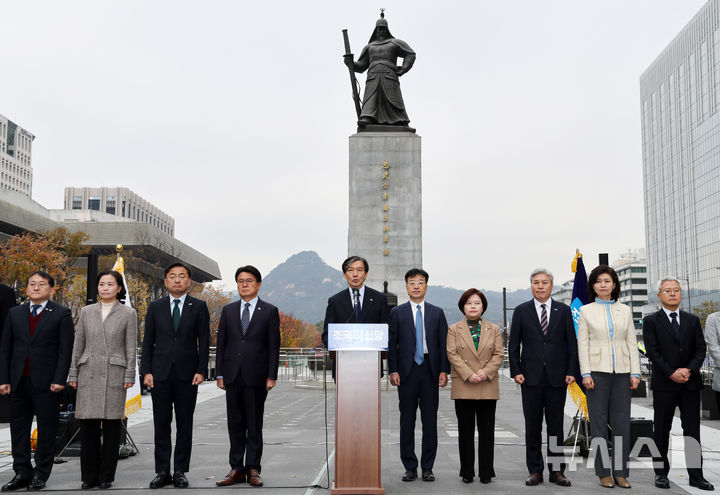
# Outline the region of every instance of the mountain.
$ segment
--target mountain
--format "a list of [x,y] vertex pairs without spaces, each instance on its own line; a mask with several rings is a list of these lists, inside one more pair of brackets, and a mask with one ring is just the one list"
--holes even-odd
[[[261,297],[274,304],[283,312],[313,324],[323,320],[328,298],[347,286],[341,271],[326,264],[315,251],[304,251],[293,255],[270,272],[262,279]],[[456,304],[464,290],[441,286],[429,285],[426,300],[444,309],[449,324],[455,323],[463,317]],[[488,300],[488,310],[483,317],[502,326],[502,292],[481,289]],[[511,308],[532,297],[530,289],[507,291],[507,305]],[[507,312],[510,321],[511,312]]]

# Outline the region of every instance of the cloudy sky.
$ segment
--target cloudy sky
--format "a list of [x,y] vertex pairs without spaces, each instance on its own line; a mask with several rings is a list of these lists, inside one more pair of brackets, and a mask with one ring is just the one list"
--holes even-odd
[[348,138],[356,129],[347,70],[342,63],[342,29],[347,27],[355,54],[366,44],[382,6],[394,36],[404,40],[417,52],[416,65],[401,81],[410,121],[422,137],[424,265],[434,283],[457,287],[525,289],[530,269],[547,265],[561,281],[571,277],[569,265],[576,248],[583,250],[587,265],[596,265],[598,252],[609,252],[611,261],[627,250],[644,246],[639,77],[705,2],[700,0],[612,0],[597,2],[518,0],[452,2],[410,1],[358,2],[135,1],[49,1],[4,2],[0,19],[2,74],[0,81],[0,113],[35,134],[33,198],[48,208],[62,208],[63,186],[127,186],[176,219],[176,237],[218,261],[224,279],[231,282],[235,267],[251,262],[265,273],[298,251],[315,250],[331,265],[338,266],[347,254]]

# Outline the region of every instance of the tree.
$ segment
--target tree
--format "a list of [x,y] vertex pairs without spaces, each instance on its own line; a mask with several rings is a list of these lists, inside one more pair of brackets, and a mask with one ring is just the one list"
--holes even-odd
[[144,323],[146,314],[150,303],[152,299],[152,292],[149,284],[141,274],[131,274],[126,272],[125,274],[128,287],[126,288],[129,296],[132,307],[136,310],[138,317],[138,345],[141,343],[144,336]]
[[704,328],[707,317],[712,313],[720,311],[720,306],[717,302],[710,300],[706,300],[701,303],[700,306],[694,308],[693,313],[700,319],[702,327]]
[[75,275],[66,286],[64,297],[64,301],[67,307],[71,309],[73,320],[76,324],[77,323],[80,311],[87,303],[87,283],[86,276],[82,275]]
[[216,346],[217,342],[217,334],[222,308],[231,301],[231,297],[226,293],[221,290],[214,287],[209,283],[204,284],[194,284],[189,294],[203,300],[207,303],[210,316],[210,346]]
[[317,347],[321,339],[321,333],[317,330],[316,326],[302,321],[287,314],[280,312],[280,321],[281,347]]

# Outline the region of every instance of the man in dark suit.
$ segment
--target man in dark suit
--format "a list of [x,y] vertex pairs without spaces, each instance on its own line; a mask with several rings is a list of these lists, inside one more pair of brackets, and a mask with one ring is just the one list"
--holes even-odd
[[264,405],[268,392],[276,385],[278,368],[280,343],[279,314],[277,307],[260,299],[258,295],[262,280],[260,271],[249,265],[238,268],[235,274],[240,299],[225,306],[222,311],[218,329],[216,363],[218,387],[226,391],[227,422],[230,441],[229,461],[231,470],[222,481],[215,482],[220,486],[227,486],[247,481],[251,486],[263,486],[263,481],[260,475],[263,444],[262,429],[263,425]]
[[5,320],[10,309],[11,308],[17,306],[15,292],[13,288],[0,283],[0,336],[2,335],[2,331],[4,327]]
[[[191,270],[183,263],[173,263],[166,269],[164,283],[170,295],[150,303],[146,314],[140,373],[146,386],[152,389],[155,451],[154,452],[156,477],[150,482],[150,488],[158,488],[172,484],[180,489],[190,485],[185,474],[189,471],[192,443],[193,418],[197,397],[197,386],[202,383],[207,375],[209,351],[209,312],[205,301],[187,295],[191,282]],[[173,471],[171,476],[170,461],[172,448],[171,431],[173,408],[176,420],[176,440]]]
[[551,299],[553,284],[553,275],[547,269],[536,269],[531,273],[530,280],[533,299],[516,307],[512,319],[508,348],[511,375],[521,387],[523,410],[525,423],[526,462],[529,474],[525,484],[530,487],[542,483],[544,466],[542,454],[542,421],[545,416],[547,432],[547,459],[550,481],[560,486],[570,486],[571,482],[564,474],[565,465],[562,461],[564,407],[566,396],[566,386],[574,382],[579,370],[576,335],[569,306]]
[[[0,394],[10,394],[10,424],[13,460],[14,478],[2,487],[2,491],[11,491],[26,487],[35,491],[44,488],[53,466],[61,393],[64,388],[70,364],[74,336],[72,316],[69,309],[50,300],[54,292],[54,279],[48,273],[37,271],[28,278],[27,295],[30,301],[9,311],[0,343]],[[30,439],[33,416],[37,416],[38,441],[35,456],[35,470],[31,465]]]
[[400,416],[400,452],[405,471],[402,481],[411,481],[417,478],[418,459],[415,453],[414,434],[417,410],[419,403],[422,425],[422,453],[420,463],[423,481],[434,481],[433,467],[437,449],[437,413],[439,402],[439,388],[447,385],[450,366],[447,356],[446,345],[448,326],[443,310],[423,300],[427,290],[428,272],[414,267],[405,274],[406,288],[410,301],[394,308],[391,312],[388,348],[388,365],[391,383],[398,388]]
[[676,278],[666,277],[658,285],[658,296],[663,308],[643,319],[643,338],[647,354],[652,364],[651,387],[653,391],[654,425],[654,441],[662,456],[655,459],[655,485],[660,488],[670,488],[667,476],[669,471],[668,450],[670,432],[676,407],[679,407],[685,445],[685,456],[690,485],[705,490],[714,490],[713,486],[703,476],[700,440],[700,391],[703,387],[700,369],[706,356],[706,346],[700,321],[696,316],[679,310],[682,294],[680,283]]
[[328,324],[333,323],[390,323],[390,311],[385,294],[364,285],[369,269],[368,261],[358,256],[350,256],[342,264],[343,275],[348,284],[348,288],[341,291],[329,298],[324,321],[324,327],[322,337],[323,344],[328,347]]

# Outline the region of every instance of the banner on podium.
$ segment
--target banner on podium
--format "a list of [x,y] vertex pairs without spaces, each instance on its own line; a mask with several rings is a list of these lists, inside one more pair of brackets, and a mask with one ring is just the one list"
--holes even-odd
[[369,350],[386,351],[388,348],[388,324],[356,324],[328,324],[328,350]]

